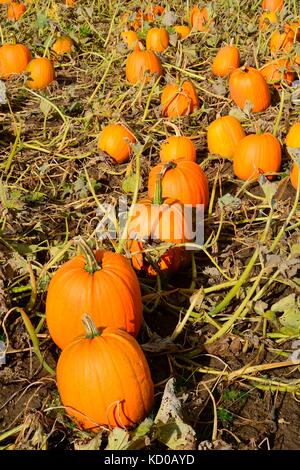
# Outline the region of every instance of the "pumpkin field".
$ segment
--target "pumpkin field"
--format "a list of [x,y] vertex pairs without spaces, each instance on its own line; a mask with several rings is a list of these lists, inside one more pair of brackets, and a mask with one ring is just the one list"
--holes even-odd
[[300,4],[299,0],[214,0],[203,2],[176,0],[149,1],[127,0],[0,0],[0,450],[295,450],[300,448]]

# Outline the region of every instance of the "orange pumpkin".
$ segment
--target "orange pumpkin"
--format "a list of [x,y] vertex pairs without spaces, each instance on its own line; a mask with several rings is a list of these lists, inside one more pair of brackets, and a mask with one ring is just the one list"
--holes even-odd
[[286,27],[290,29],[294,34],[294,38],[298,40],[300,40],[300,19],[298,20],[286,25]]
[[155,20],[157,16],[161,16],[164,12],[164,7],[163,7],[159,5],[154,6],[150,5],[151,6],[147,6],[144,14],[143,15],[144,20],[149,21],[153,21]]
[[112,327],[97,329],[89,316],[85,315],[83,319],[87,335],[74,339],[62,352],[59,358],[56,372],[58,389],[62,403],[65,407],[67,413],[80,428],[90,429],[96,432],[101,430],[99,426],[130,428],[145,418],[152,408],[154,396],[154,389],[149,368],[145,357],[136,340],[126,332]]
[[155,52],[162,52],[166,50],[169,44],[169,35],[166,29],[164,28],[150,28],[148,31],[146,38],[146,48]]
[[105,152],[118,163],[123,163],[127,161],[131,153],[131,144],[136,142],[136,138],[124,125],[120,124],[112,124],[105,127],[100,134],[98,142],[98,148],[104,152]]
[[122,328],[132,335],[136,336],[140,328],[142,317],[142,306],[140,288],[137,278],[127,259],[119,254],[103,250],[99,250],[93,253],[86,244],[80,246],[84,251],[84,255],[77,256],[62,265],[56,272],[50,282],[48,289],[46,301],[46,320],[50,334],[54,342],[62,349],[78,335],[83,333],[81,318],[85,312],[89,312],[96,324],[102,327],[111,326]]
[[121,36],[124,41],[129,49],[131,49],[135,51],[139,51],[141,49],[139,44],[139,40],[138,36],[136,32],[132,30],[128,30],[121,33]]
[[279,52],[284,52],[289,53],[293,47],[295,36],[293,31],[288,27],[286,25],[284,29],[279,29],[273,32],[270,38],[270,44],[269,42],[271,52],[276,55]]
[[161,162],[165,162],[174,161],[179,159],[183,159],[196,162],[196,150],[195,146],[193,142],[190,138],[183,136],[177,135],[169,137],[162,143],[160,151],[160,158]]
[[189,81],[184,81],[181,86],[171,83],[165,86],[162,93],[161,97],[161,101],[162,111],[163,116],[175,117],[192,114],[195,110],[199,108],[200,104],[198,96],[195,88],[193,84]]
[[207,133],[207,140],[209,152],[220,155],[224,157],[233,158],[234,153],[237,147],[241,140],[245,137],[245,133],[239,121],[235,117],[231,116],[225,116],[219,118],[215,120],[209,125]]
[[263,12],[260,17],[259,20],[259,30],[262,31],[269,29],[270,25],[273,25],[278,23],[278,19],[276,13],[272,11],[270,12]]
[[151,200],[154,196],[157,175],[163,171],[162,188],[162,197],[177,200],[184,204],[192,205],[194,207],[199,204],[203,204],[206,208],[208,204],[209,198],[209,189],[207,177],[198,164],[194,162],[180,159],[173,162],[165,163],[161,163],[152,168],[149,175],[148,186],[148,195]]
[[261,73],[253,67],[243,67],[233,71],[230,76],[229,82],[229,86],[231,97],[236,104],[242,109],[243,109],[248,100],[252,105],[252,112],[259,112],[267,109],[270,104],[271,100],[270,92],[267,84]]
[[300,148],[300,121],[292,125],[292,126],[289,130],[288,134],[287,134],[285,142],[287,147],[296,148]]
[[12,0],[0,0],[0,4],[10,4]]
[[28,64],[31,59],[31,54],[29,50],[25,45],[19,44],[5,44],[0,47],[0,79],[9,79],[12,75],[17,74],[24,72]]
[[277,12],[282,10],[284,6],[284,0],[263,0],[262,4],[262,8],[265,10],[272,12]]
[[205,7],[200,8],[196,5],[192,8],[191,12],[190,21],[193,28],[194,29],[201,32],[209,32],[214,22],[210,14],[208,9],[204,6]]
[[24,3],[11,2],[8,7],[7,12],[7,18],[12,21],[16,21],[20,19],[25,12],[26,11],[26,7]]
[[41,58],[35,58],[31,60],[28,64],[26,68],[26,72],[29,76],[26,82],[26,86],[31,89],[45,89],[55,78],[55,73],[53,64],[46,56]]
[[[131,53],[127,59],[126,64],[126,77],[128,81],[132,84],[145,80],[150,82],[151,76],[155,74],[159,76],[163,75],[163,72],[160,60],[153,51],[145,50],[139,50]],[[145,75],[151,75],[148,77]]]
[[281,162],[281,147],[277,138],[268,132],[260,135],[249,135],[241,140],[234,154],[233,164],[234,174],[239,178],[243,180],[249,180],[256,179],[261,175],[259,174],[277,172],[280,170]]
[[175,32],[178,34],[181,39],[184,39],[189,36],[189,35],[191,31],[190,27],[186,25],[175,25],[174,28]]
[[240,64],[240,56],[238,48],[232,45],[226,45],[219,50],[213,62],[212,67],[212,71],[213,75],[221,77],[225,77],[230,74],[233,70],[238,68]]
[[267,82],[268,84],[272,84],[278,89],[283,81],[290,85],[295,78],[295,74],[291,70],[289,61],[285,59],[277,59],[267,64],[260,69],[261,73]]
[[52,46],[52,50],[58,55],[70,54],[73,50],[74,44],[73,40],[68,36],[63,36],[58,38],[57,38],[53,45]]
[[290,174],[290,178],[292,186],[297,190],[298,185],[299,173],[299,168],[295,161],[292,166],[292,168]]
[[76,3],[76,0],[65,0],[65,5],[70,8],[71,8],[75,7]]

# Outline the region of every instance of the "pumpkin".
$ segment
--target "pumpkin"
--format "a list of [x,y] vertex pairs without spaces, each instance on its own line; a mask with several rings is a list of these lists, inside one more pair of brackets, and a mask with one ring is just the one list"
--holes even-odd
[[300,19],[298,20],[286,25],[286,27],[290,29],[294,34],[294,38],[298,40],[300,40]]
[[219,50],[213,62],[212,67],[212,71],[213,75],[221,77],[225,77],[230,74],[233,70],[238,68],[240,64],[240,56],[238,48],[232,45],[226,45]]
[[161,16],[164,12],[164,7],[163,7],[159,5],[154,6],[150,5],[151,6],[147,6],[144,14],[143,15],[144,20],[149,21],[153,21],[155,20],[157,16]]
[[284,6],[284,0],[263,0],[262,5],[263,10],[266,10],[272,12],[277,12],[282,10]]
[[269,133],[263,133],[265,134],[249,135],[241,140],[234,154],[233,163],[234,174],[239,178],[243,180],[249,180],[256,179],[263,173],[271,173],[280,171],[281,161],[281,147],[277,138]]
[[152,168],[149,175],[148,186],[148,195],[151,200],[154,196],[155,187],[157,176],[159,173],[163,172],[162,184],[162,198],[171,198],[179,201],[183,204],[191,205],[194,207],[201,204],[207,207],[209,199],[209,190],[207,177],[199,165],[193,161],[183,160],[181,159],[174,162],[165,163],[161,163]]
[[214,22],[210,14],[208,9],[204,6],[205,7],[200,8],[196,5],[192,8],[191,12],[190,21],[193,28],[194,29],[201,32],[208,32],[211,30],[211,26]]
[[291,70],[289,61],[285,59],[277,59],[267,64],[260,69],[261,73],[269,85],[271,84],[278,88],[280,87],[282,81],[285,81],[290,86],[295,78],[295,74]]
[[62,36],[62,37],[57,38],[53,45],[52,46],[52,50],[58,55],[70,54],[72,51],[74,46],[74,42],[73,41],[70,37],[66,36]]
[[65,0],[65,5],[70,8],[71,8],[75,7],[76,3],[76,0]]
[[28,64],[26,68],[26,72],[29,76],[26,82],[26,87],[33,89],[45,89],[55,78],[55,73],[53,64],[46,56],[41,58],[35,58],[31,60]]
[[271,100],[270,92],[267,84],[261,73],[253,67],[243,67],[233,71],[230,76],[229,82],[229,86],[231,97],[236,104],[242,109],[243,109],[248,100],[252,105],[252,112],[259,112],[267,109],[270,104]]
[[130,49],[137,51],[141,49],[139,43],[139,39],[136,32],[132,30],[128,30],[121,33],[121,36],[123,40],[126,44],[129,50]]
[[31,59],[31,54],[29,50],[25,45],[21,44],[5,44],[0,47],[0,79],[9,79],[12,75],[21,73],[26,70],[27,65]]
[[140,328],[142,316],[142,306],[140,288],[137,278],[127,259],[119,254],[103,250],[97,250],[94,254],[85,243],[81,242],[81,248],[85,254],[76,256],[64,264],[56,271],[49,284],[46,301],[46,319],[50,335],[55,343],[62,349],[76,336],[83,333],[81,318],[85,312],[89,312],[96,324],[102,327],[111,326],[122,328],[132,335],[136,336]]
[[136,138],[124,125],[120,124],[110,124],[103,129],[99,136],[98,143],[98,148],[104,152],[105,152],[118,163],[123,163],[127,161],[131,153],[131,144],[136,142]]
[[162,52],[166,50],[169,44],[169,35],[166,29],[164,28],[150,28],[147,33],[146,40],[146,48],[153,51],[158,52]]
[[220,155],[224,157],[233,158],[234,153],[237,147],[241,140],[245,137],[245,133],[239,121],[234,117],[229,115],[227,116],[221,117],[213,121],[209,126],[207,132],[207,140],[209,152]]
[[276,13],[272,11],[270,12],[263,12],[260,17],[259,20],[259,29],[260,31],[264,31],[268,29],[270,26],[278,23],[278,19]]
[[97,329],[94,323],[88,315],[84,315],[83,320],[86,333],[72,341],[62,352],[58,360],[56,373],[58,389],[62,403],[70,417],[77,423],[80,428],[100,431],[100,426],[128,428],[133,426],[145,418],[152,408],[154,396],[154,389],[149,368],[145,357],[136,340],[126,332],[112,327]]
[[189,35],[191,31],[190,27],[186,25],[174,25],[174,29],[175,31],[181,39],[184,39],[189,36]]
[[180,85],[172,83],[167,84],[164,88],[161,96],[161,100],[162,112],[163,116],[176,117],[184,115],[188,115],[192,113],[199,108],[200,104],[198,96],[196,90],[194,86],[191,82],[186,80]]
[[293,46],[294,42],[294,32],[288,27],[286,25],[284,29],[279,29],[273,32],[270,38],[270,42],[269,42],[271,53],[276,54],[279,52],[284,52],[289,53],[291,50]]
[[160,60],[153,51],[145,50],[140,50],[138,51],[133,51],[127,59],[126,64],[126,77],[128,81],[132,84],[143,81],[145,78],[148,82],[151,77],[145,75],[153,75],[155,74],[159,76],[163,75],[163,72]]
[[297,190],[298,183],[299,177],[299,168],[295,161],[292,166],[292,168],[290,174],[290,180],[293,187]]
[[160,158],[161,162],[176,161],[174,160],[183,159],[196,162],[196,149],[193,142],[189,137],[177,135],[169,137],[162,143],[160,151]]
[[285,142],[287,147],[296,148],[300,148],[300,121],[292,125],[292,126],[289,130],[288,134],[287,134]]
[[12,21],[16,21],[20,19],[25,12],[26,11],[26,7],[24,3],[11,2],[8,7],[7,12],[7,18]]
[[0,4],[10,4],[12,0],[0,0]]

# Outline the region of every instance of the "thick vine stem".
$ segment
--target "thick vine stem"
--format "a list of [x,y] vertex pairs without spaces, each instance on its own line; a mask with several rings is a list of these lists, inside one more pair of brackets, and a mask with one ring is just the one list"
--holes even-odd
[[80,248],[83,253],[84,256],[86,261],[85,270],[90,273],[92,274],[97,271],[101,269],[101,263],[99,263],[96,259],[94,254],[92,250],[89,246],[82,238],[83,237],[79,237],[74,240],[74,241]]
[[82,321],[85,329],[87,339],[92,339],[101,335],[94,322],[90,315],[89,316],[86,312],[82,317]]

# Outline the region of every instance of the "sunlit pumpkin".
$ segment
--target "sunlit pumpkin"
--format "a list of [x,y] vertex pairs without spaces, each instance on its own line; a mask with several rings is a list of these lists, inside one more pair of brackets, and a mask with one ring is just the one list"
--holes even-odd
[[65,0],[65,5],[70,8],[71,8],[75,7],[76,3],[76,0]]
[[262,8],[265,10],[272,12],[278,12],[282,10],[284,6],[284,0],[263,0],[262,4]]
[[196,148],[192,140],[185,136],[176,135],[169,137],[162,143],[160,151],[160,158],[161,162],[176,161],[174,160],[183,159],[192,161],[196,162]]
[[73,50],[74,44],[73,40],[68,36],[63,36],[58,38],[57,38],[53,45],[52,46],[52,50],[58,55],[70,54]]
[[169,36],[168,31],[164,28],[150,28],[147,33],[146,40],[146,48],[155,52],[162,52],[166,50],[169,44]]
[[12,21],[17,21],[22,17],[26,10],[26,7],[24,3],[11,2],[8,7],[7,12],[7,18]]
[[140,50],[138,51],[133,51],[127,59],[126,64],[126,77],[128,81],[132,84],[143,81],[144,79],[148,82],[153,74],[158,76],[163,75],[163,71],[160,60],[157,56],[153,51],[145,50]]
[[292,186],[297,190],[299,177],[299,168],[296,162],[294,162],[292,166],[292,168],[290,174],[290,178]]
[[128,48],[129,49],[137,51],[141,49],[140,45],[139,44],[139,40],[138,36],[136,32],[132,30],[127,30],[129,31],[123,31],[121,34],[121,36],[123,40],[126,44]]
[[192,114],[195,110],[199,108],[200,104],[197,92],[194,86],[190,81],[186,80],[180,86],[174,83],[170,83],[165,86],[162,93],[161,98],[161,102],[162,112],[163,116],[175,117]]
[[234,117],[229,115],[227,116],[221,117],[213,121],[209,126],[207,132],[207,140],[209,152],[220,155],[224,157],[233,158],[234,153],[241,140],[245,137],[245,133],[239,121]]
[[281,166],[281,147],[277,138],[269,133],[263,133],[265,134],[249,135],[241,140],[234,154],[233,162],[234,174],[239,178],[243,180],[248,180],[257,179],[262,173],[275,173],[279,171]]
[[291,71],[291,66],[288,60],[284,59],[277,59],[267,64],[260,69],[261,73],[269,85],[271,84],[278,88],[280,87],[282,82],[286,82],[290,86],[295,78],[295,73]]
[[228,76],[232,71],[240,66],[240,56],[239,51],[237,47],[232,45],[227,45],[221,48],[220,48],[218,52],[213,61],[212,68],[212,72],[215,76],[224,77]]
[[294,34],[294,38],[298,40],[299,42],[300,38],[300,19],[298,20],[293,22],[286,25],[286,27],[290,29]]
[[140,328],[142,317],[142,306],[140,288],[137,277],[128,260],[121,255],[110,251],[100,250],[93,253],[86,244],[80,244],[85,255],[79,255],[66,262],[56,271],[49,284],[46,301],[46,320],[50,335],[54,342],[62,349],[77,336],[83,333],[81,318],[84,312],[88,312],[99,327],[111,326],[122,328],[131,334],[136,336]]
[[189,35],[191,31],[190,27],[186,25],[174,25],[174,29],[175,31],[181,39],[184,39],[189,36]]
[[272,11],[270,12],[263,12],[260,17],[259,20],[259,30],[261,31],[265,31],[270,28],[270,26],[278,23],[278,19],[276,13]]
[[289,130],[288,134],[287,134],[285,142],[287,147],[296,148],[300,148],[300,121],[295,123],[294,123]]
[[192,8],[191,12],[190,21],[193,28],[194,29],[201,32],[209,32],[214,22],[212,16],[211,18],[210,10],[204,6],[200,8],[196,5]]
[[98,148],[104,152],[105,152],[118,163],[123,163],[127,161],[131,153],[131,144],[135,143],[136,139],[132,132],[123,125],[121,124],[110,124],[104,128],[101,132],[99,136],[98,143]]
[[252,104],[252,112],[259,112],[267,109],[270,104],[271,100],[270,92],[267,84],[261,73],[253,67],[243,67],[233,71],[230,76],[229,82],[229,86],[231,97],[236,104],[242,109],[243,109],[247,101]]
[[55,73],[53,64],[46,56],[41,58],[35,58],[31,60],[28,64],[26,68],[26,74],[28,74],[28,78],[26,81],[26,87],[33,89],[45,89],[55,78]]
[[86,334],[76,338],[62,351],[58,361],[56,373],[58,389],[62,403],[67,413],[80,428],[92,430],[96,432],[101,430],[100,426],[126,428],[130,428],[144,419],[150,413],[153,403],[154,389],[149,368],[145,357],[137,341],[125,331],[113,327],[97,328],[94,323],[88,315],[84,315],[83,319]]
[[295,36],[294,32],[288,27],[286,25],[284,29],[279,29],[273,32],[270,38],[270,42],[269,43],[271,52],[276,55],[276,54],[280,52],[284,52],[288,53],[292,50],[294,42]]
[[0,47],[0,79],[7,79],[15,74],[19,74],[25,71],[28,64],[31,59],[31,54],[29,50],[25,45],[21,44],[5,44]]

